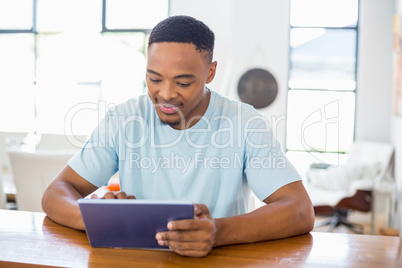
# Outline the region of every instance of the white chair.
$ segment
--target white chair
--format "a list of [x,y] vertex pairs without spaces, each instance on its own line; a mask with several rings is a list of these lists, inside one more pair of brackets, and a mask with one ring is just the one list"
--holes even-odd
[[6,196],[3,190],[2,181],[2,175],[0,172],[0,209],[4,209],[6,206]]
[[347,221],[347,211],[352,210],[364,212],[370,212],[372,209],[372,192],[376,183],[389,171],[392,175],[394,150],[392,144],[368,141],[356,141],[350,151],[347,163],[334,168],[330,167],[326,169],[313,169],[308,172],[309,181],[306,184],[306,188],[312,200],[316,214],[334,214],[334,216],[328,220],[316,222],[316,227],[329,224],[331,230],[336,226],[343,224],[351,228],[358,226]]
[[7,148],[10,147],[20,147],[22,143],[24,138],[26,137],[28,133],[24,132],[0,132],[0,160],[1,168],[0,172],[6,170],[9,166],[9,160],[7,152]]
[[6,208],[6,193],[12,193],[15,191],[14,186],[9,157],[8,158],[7,148],[14,147],[20,147],[22,143],[24,138],[29,134],[25,132],[0,132],[0,209]]
[[42,212],[41,201],[42,196],[48,185],[63,168],[67,162],[78,150],[37,150],[34,152],[26,152],[19,150],[8,150],[15,182],[16,192],[16,201],[18,210],[21,210],[37,212]]
[[307,190],[314,205],[335,205],[340,199],[354,194],[357,189],[364,190],[372,190],[376,180],[379,180],[384,175],[386,171],[392,169],[394,148],[391,144],[387,143],[368,141],[355,141],[352,148],[349,153],[347,162],[337,167],[330,167],[326,169],[312,169],[307,172],[308,181],[305,184]]

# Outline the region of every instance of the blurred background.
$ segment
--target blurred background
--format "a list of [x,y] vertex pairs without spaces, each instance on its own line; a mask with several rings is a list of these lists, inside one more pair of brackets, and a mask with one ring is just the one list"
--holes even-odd
[[261,69],[271,74],[275,82],[273,102],[257,109],[269,120],[276,135],[290,159],[304,176],[313,164],[335,167],[346,164],[356,141],[367,140],[391,145],[395,153],[392,160],[395,197],[402,196],[402,174],[399,155],[402,151],[402,104],[402,91],[398,87],[399,33],[399,0],[393,0],[201,0],[0,0],[0,111],[1,155],[3,190],[6,196],[17,192],[7,149],[25,146],[25,151],[48,150],[78,150],[109,108],[146,92],[144,81],[146,50],[148,35],[155,24],[168,16],[183,14],[192,16],[204,22],[214,31],[216,38],[214,60],[218,61],[217,75],[208,88],[240,101],[239,82],[243,75],[250,70]]

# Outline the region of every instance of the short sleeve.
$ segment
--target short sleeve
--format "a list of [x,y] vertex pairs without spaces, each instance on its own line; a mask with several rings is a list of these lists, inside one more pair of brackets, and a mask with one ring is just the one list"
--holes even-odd
[[90,138],[81,150],[68,161],[68,164],[72,169],[89,182],[99,187],[107,183],[110,178],[118,171],[118,156],[116,150],[117,146],[114,131],[110,126],[113,124],[112,119],[115,118],[108,113],[105,118],[101,121],[99,125],[93,132]]
[[251,123],[245,125],[246,132],[245,147],[245,171],[245,175],[249,185],[261,202],[280,188],[290,183],[300,180],[300,176],[297,171],[288,159],[282,150],[280,143],[276,138],[268,121],[262,116],[256,116]]

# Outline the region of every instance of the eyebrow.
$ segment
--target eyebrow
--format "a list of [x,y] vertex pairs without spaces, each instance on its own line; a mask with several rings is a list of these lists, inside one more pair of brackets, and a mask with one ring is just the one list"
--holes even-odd
[[[175,79],[182,78],[193,78],[196,76],[192,74],[180,74],[182,75],[178,75],[174,77]],[[147,72],[150,73],[154,74],[158,76],[163,77],[162,75],[155,71],[150,69],[147,69]]]

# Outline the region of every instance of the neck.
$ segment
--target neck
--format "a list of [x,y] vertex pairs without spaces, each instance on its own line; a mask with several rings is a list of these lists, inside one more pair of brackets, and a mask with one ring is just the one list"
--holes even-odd
[[189,114],[181,121],[179,123],[174,125],[169,125],[173,128],[177,130],[182,130],[190,128],[199,122],[200,120],[206,112],[208,108],[210,100],[211,93],[209,89],[205,88],[204,94],[202,99],[195,109]]

